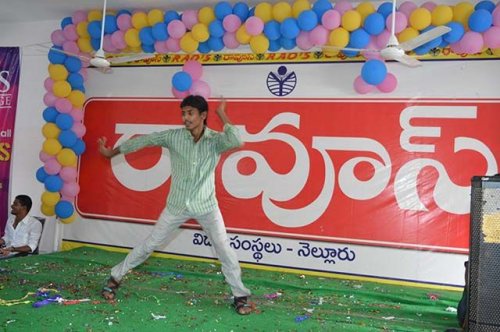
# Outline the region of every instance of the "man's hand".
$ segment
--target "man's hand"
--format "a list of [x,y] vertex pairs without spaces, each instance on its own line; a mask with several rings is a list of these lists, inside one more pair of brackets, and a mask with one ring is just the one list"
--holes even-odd
[[11,253],[11,249],[10,251],[11,248],[3,248],[1,249],[0,250],[0,255],[3,256],[7,256]]
[[120,153],[118,148],[111,148],[106,145],[107,141],[107,139],[106,137],[102,137],[98,139],[98,148],[100,153],[107,158],[110,158]]
[[223,124],[230,123],[229,119],[226,114],[226,101],[223,96],[222,98],[221,96],[221,100],[217,108],[216,109],[216,113],[219,117],[223,123]]

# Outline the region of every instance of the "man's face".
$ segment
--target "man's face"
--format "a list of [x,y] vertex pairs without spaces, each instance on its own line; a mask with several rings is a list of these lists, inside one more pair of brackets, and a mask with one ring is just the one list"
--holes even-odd
[[19,202],[16,198],[13,203],[11,205],[11,214],[16,215],[20,214],[20,213],[26,209],[26,207],[22,206],[20,202]]
[[192,131],[198,128],[203,128],[204,124],[204,120],[206,119],[207,113],[208,112],[204,112],[200,113],[198,109],[191,106],[186,106],[181,108],[182,114],[182,119],[185,126],[189,131]]

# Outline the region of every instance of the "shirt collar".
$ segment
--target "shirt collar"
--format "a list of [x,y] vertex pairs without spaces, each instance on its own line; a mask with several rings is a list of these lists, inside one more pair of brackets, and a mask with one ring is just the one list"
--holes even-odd
[[[201,136],[200,140],[205,139],[209,139],[213,137],[215,133],[215,131],[205,126],[205,128],[202,136]],[[191,135],[190,131],[185,128],[184,129],[184,135],[186,139],[193,140],[193,136]]]

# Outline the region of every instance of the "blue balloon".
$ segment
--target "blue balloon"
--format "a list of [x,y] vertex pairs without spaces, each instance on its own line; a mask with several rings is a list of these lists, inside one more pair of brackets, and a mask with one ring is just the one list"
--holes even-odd
[[162,22],[158,22],[160,23],[156,23],[152,28],[152,35],[154,39],[160,41],[164,41],[168,39],[169,35],[167,29],[167,24]]
[[71,130],[64,130],[60,132],[58,138],[59,141],[63,147],[68,147],[68,148],[74,145],[76,142],[78,138],[76,134]]
[[305,10],[300,13],[297,19],[299,28],[304,31],[310,31],[315,28],[318,24],[318,15],[312,10]]
[[386,23],[383,15],[379,13],[373,13],[369,15],[368,15],[365,20],[363,24],[364,29],[371,35],[377,36],[378,35],[384,31]]
[[82,75],[76,72],[73,72],[69,74],[67,80],[73,89],[77,87],[82,87],[84,84],[84,80]]
[[318,19],[319,17],[320,21],[322,17],[325,12],[333,8],[333,7],[329,0],[317,0],[313,5],[312,9],[316,14]]
[[148,45],[150,44],[143,44],[142,43],[141,48],[144,51],[142,52],[149,53],[154,53],[155,51],[155,49],[154,44]]
[[432,50],[431,49],[427,44],[424,44],[414,49],[413,52],[417,55],[423,55],[428,53]]
[[224,43],[222,38],[212,37],[210,37],[207,42],[208,42],[209,47],[215,52],[221,51],[224,47]]
[[452,29],[452,30],[447,33],[443,36],[443,40],[451,44],[456,42],[460,40],[463,36],[465,34],[465,30],[462,24],[458,22],[453,21],[449,23],[446,25]]
[[149,45],[153,45],[155,41],[153,37],[152,28],[148,26],[143,28],[142,28],[139,33],[139,38],[142,44]]
[[384,2],[378,7],[377,12],[383,15],[385,21],[390,14],[392,14],[392,2]]
[[281,24],[274,20],[272,20],[265,23],[263,32],[266,37],[271,41],[272,40],[277,40],[281,37],[281,33],[280,30]]
[[76,57],[72,56],[68,56],[64,63],[64,65],[69,72],[74,73],[78,72],[82,67],[82,63],[80,59]]
[[280,29],[281,34],[283,38],[289,39],[293,39],[297,37],[298,36],[300,32],[300,28],[299,27],[296,19],[289,17],[291,18],[286,18],[282,23]]
[[59,129],[63,130],[67,130],[71,128],[73,125],[73,118],[71,115],[63,113],[59,113],[61,114],[57,115],[55,122]]
[[89,23],[88,22],[87,30],[91,38],[100,39],[101,35],[101,28],[102,22],[100,21],[93,21]]
[[279,39],[275,40],[269,40],[269,47],[268,51],[270,52],[274,52],[278,51],[281,47],[281,44]]
[[350,46],[347,47],[357,48],[359,49],[364,48],[369,44],[370,40],[370,36],[362,27],[351,32],[349,44]]
[[100,47],[100,38],[96,39],[97,38],[91,38],[91,45],[94,50],[98,50]]
[[470,29],[473,31],[481,33],[484,32],[490,28],[493,22],[493,17],[491,13],[487,10],[485,9],[478,9],[473,12],[469,17],[468,24]]
[[49,175],[45,178],[44,185],[45,189],[50,192],[56,192],[60,191],[63,185],[63,180],[57,175]]
[[57,50],[62,50],[60,47],[54,46],[49,50],[48,54],[48,58],[50,63],[55,64],[64,64],[64,60],[65,62],[67,55]]
[[240,18],[242,22],[245,22],[247,18],[248,18],[250,13],[249,6],[244,2],[237,2],[234,6],[232,10],[232,13],[236,15]]
[[226,1],[220,1],[215,5],[214,10],[215,15],[218,20],[222,20],[228,15],[232,14],[232,7],[230,3]]
[[55,107],[47,107],[43,112],[43,119],[47,122],[55,123],[57,116],[60,114]]
[[71,147],[71,151],[72,149],[77,156],[78,156],[82,155],[85,151],[86,150],[86,146],[85,142],[81,139],[77,139],[76,143],[72,146]]
[[36,178],[40,183],[44,183],[48,175],[45,170],[43,166],[36,171]]
[[[342,53],[347,57],[356,57],[359,53],[359,51],[349,50],[342,50]],[[354,48],[354,46],[349,43],[347,46],[349,48]]]
[[373,85],[377,85],[383,82],[387,75],[387,69],[385,63],[379,60],[375,59],[371,59],[366,61],[363,66],[361,72],[361,76],[364,81],[369,84]]
[[164,19],[165,24],[167,24],[174,20],[180,20],[180,14],[173,10],[168,10],[170,11],[165,12]]
[[208,43],[208,39],[207,41],[199,43],[198,48],[198,52],[202,53],[203,54],[209,53],[211,50],[211,49]]
[[76,86],[72,89],[74,90],[78,90],[82,92],[83,93],[85,93],[85,88],[82,84],[82,86]]
[[219,38],[223,37],[225,31],[223,25],[222,21],[218,20],[214,20],[209,24],[208,28],[210,35],[210,36],[214,37]]
[[73,215],[74,209],[74,208],[71,202],[60,200],[55,206],[55,212],[58,217],[63,219],[68,218]]
[[105,25],[104,30],[106,34],[111,34],[114,32],[118,30],[116,15],[107,14],[105,18]]
[[444,38],[441,39],[443,39],[440,45],[439,44],[439,48],[444,48],[450,45],[449,44],[449,43],[444,40]]
[[491,13],[495,10],[496,6],[493,1],[485,0],[483,1],[481,1],[477,4],[476,5],[474,9],[476,10],[480,9],[484,9],[490,12]]
[[183,71],[182,71],[175,73],[172,78],[172,84],[174,88],[181,92],[186,91],[190,89],[192,84],[192,77],[187,73]]
[[293,39],[281,37],[280,39],[280,43],[283,49],[288,50],[290,50],[296,47],[296,41],[294,37]]
[[65,17],[61,22],[61,29],[63,29],[68,25],[73,24],[72,17]]

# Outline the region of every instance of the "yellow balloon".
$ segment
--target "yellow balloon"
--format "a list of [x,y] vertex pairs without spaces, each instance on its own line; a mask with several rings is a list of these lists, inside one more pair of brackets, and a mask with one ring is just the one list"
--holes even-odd
[[82,107],[85,101],[85,96],[83,92],[78,90],[73,90],[69,95],[67,98],[71,103],[74,107]]
[[88,38],[82,37],[77,40],[77,44],[80,50],[80,51],[88,53],[92,52],[93,50],[90,39]]
[[409,21],[409,25],[414,28],[418,30],[422,30],[426,28],[431,24],[432,16],[429,10],[421,7],[416,9],[410,14]]
[[204,23],[198,23],[193,26],[191,30],[192,36],[196,41],[200,42],[204,42],[208,40],[210,36],[208,28]]
[[282,22],[287,18],[288,18],[292,16],[292,6],[288,3],[283,1],[275,4],[272,8],[272,15],[275,21]]
[[331,45],[337,47],[342,48],[347,46],[349,42],[349,32],[345,29],[341,27],[339,27],[331,31],[331,32],[329,36],[329,45]]
[[68,72],[64,65],[58,64],[49,64],[48,69],[50,78],[51,78],[55,81],[57,81],[66,80],[68,76]]
[[62,98],[66,97],[70,94],[71,90],[71,85],[66,81],[55,81],[52,88],[53,92],[54,95],[60,98]]
[[50,206],[43,204],[42,204],[40,209],[43,215],[44,214],[46,216],[54,216],[55,214],[55,206]]
[[398,34],[398,41],[401,43],[405,42],[418,36],[419,35],[419,31],[414,28],[410,27],[408,27],[406,28]]
[[153,9],[149,11],[147,15],[148,25],[152,26],[158,23],[163,22],[164,18],[163,11],[159,9]]
[[57,159],[62,166],[71,166],[76,162],[77,158],[77,157],[73,150],[72,150],[68,148],[63,148],[57,155],[56,159]]
[[236,32],[236,39],[239,43],[244,45],[249,43],[251,38],[251,36],[246,30],[245,26],[243,25],[241,25]]
[[215,21],[215,15],[214,11],[211,7],[207,7],[209,6],[201,8],[198,12],[198,21],[201,23],[203,23],[208,26],[214,19]]
[[60,194],[57,192],[50,192],[46,191],[42,193],[41,198],[42,203],[47,206],[54,206],[59,202],[60,198]]
[[58,140],[54,138],[49,138],[45,140],[42,147],[42,150],[46,153],[50,155],[56,155],[61,151],[62,147]]
[[127,45],[131,47],[138,47],[142,44],[141,43],[139,36],[139,32],[138,30],[134,28],[129,28],[125,33],[124,38]]
[[493,48],[495,49],[491,49],[493,54],[496,56],[500,56],[500,48]]
[[188,32],[181,37],[180,42],[180,47],[184,52],[188,53],[192,53],[196,51],[199,45],[199,43],[193,36],[191,32]]
[[82,21],[77,24],[76,29],[77,33],[79,36],[80,37],[90,38],[90,36],[88,32],[88,22],[86,21]]
[[273,16],[272,10],[272,6],[270,3],[266,2],[260,2],[255,8],[255,16],[261,18],[264,23],[268,22],[268,21],[272,20]]
[[457,21],[463,25],[465,29],[468,29],[468,23],[469,17],[474,11],[475,10],[473,5],[469,2],[461,2],[453,7],[453,21]]
[[60,218],[58,219],[62,222],[60,223],[66,224],[73,223],[71,222],[75,221],[77,215],[76,212],[73,212],[73,213],[70,217],[66,218]]
[[451,7],[446,5],[438,5],[433,9],[431,14],[432,18],[431,22],[433,26],[445,25],[451,21],[452,21],[453,17],[453,11]]
[[361,22],[364,22],[365,18],[369,15],[375,12],[376,10],[374,6],[371,2],[362,2],[356,7],[356,11],[357,11],[360,13],[361,17]]
[[253,36],[250,40],[250,46],[253,52],[254,53],[258,54],[267,52],[270,44],[269,41],[264,35],[260,34],[261,35]]
[[97,21],[103,20],[102,19],[102,11],[100,10],[90,10],[87,15],[87,18],[88,22]]
[[48,139],[50,138],[57,139],[60,133],[60,128],[54,123],[49,122],[49,123],[44,124],[42,128],[42,133],[44,137]]
[[358,11],[354,10],[348,10],[342,15],[341,22],[341,26],[348,31],[353,31],[357,29],[361,26],[361,15]]
[[135,29],[139,30],[147,26],[148,26],[148,17],[146,13],[144,12],[137,12],[132,15],[131,20],[132,25]]
[[308,0],[297,0],[293,3],[292,8],[292,13],[295,18],[299,18],[297,17],[304,11],[311,9],[311,5]]

